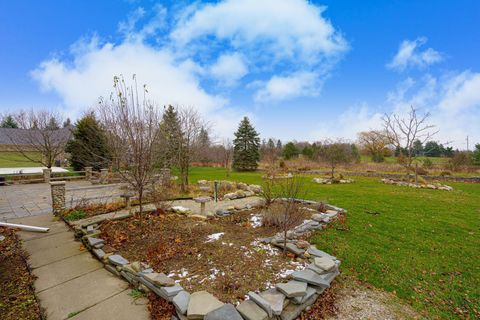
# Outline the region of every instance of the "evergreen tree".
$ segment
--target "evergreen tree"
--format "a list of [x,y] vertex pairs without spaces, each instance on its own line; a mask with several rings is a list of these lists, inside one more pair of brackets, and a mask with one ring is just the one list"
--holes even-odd
[[247,117],[244,117],[240,124],[236,133],[235,134],[234,145],[233,168],[240,171],[253,171],[257,169],[260,158],[259,148],[260,140],[259,136]]
[[277,143],[276,148],[277,148],[279,152],[281,152],[283,148],[281,140],[277,140]]
[[46,128],[49,130],[56,130],[60,128],[59,124],[56,119],[55,117],[51,117],[48,123]]
[[4,117],[0,125],[1,128],[18,128],[18,125],[14,118],[10,115],[6,115],[8,116]]
[[171,168],[177,164],[182,143],[183,137],[179,115],[177,110],[171,105],[165,108],[160,125],[160,141],[162,153],[159,156],[159,165],[162,167]]
[[267,145],[268,149],[273,150],[275,149],[275,144],[272,138],[270,138],[267,143]]
[[63,123],[63,128],[65,128],[71,126],[71,122],[70,118],[67,118]]
[[303,148],[302,153],[302,155],[310,159],[312,159],[314,154],[314,151],[312,147],[308,145],[307,145]]
[[476,165],[480,165],[480,144],[476,144],[474,149],[472,159],[473,157],[473,163]]
[[287,160],[289,160],[299,155],[299,151],[298,149],[293,142],[288,142],[285,146],[283,150],[283,157]]
[[423,154],[424,148],[423,150],[423,145],[421,141],[417,139],[418,140],[415,140],[413,144],[413,148],[412,150],[414,155],[417,156],[421,156]]
[[93,113],[89,113],[82,118],[78,120],[72,131],[72,139],[68,142],[65,150],[70,154],[70,161],[74,169],[78,171],[82,170],[86,167],[93,167],[93,169],[98,170],[107,167],[111,161],[111,154],[108,145],[106,134]]

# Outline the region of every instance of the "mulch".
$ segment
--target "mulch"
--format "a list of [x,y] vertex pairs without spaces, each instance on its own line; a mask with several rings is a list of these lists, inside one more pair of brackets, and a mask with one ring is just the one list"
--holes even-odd
[[33,283],[35,278],[30,272],[27,263],[27,254],[22,248],[21,242],[16,234],[14,230],[0,227],[0,234],[6,237],[0,244],[0,318],[4,319],[23,320],[42,319],[42,312],[34,294]]

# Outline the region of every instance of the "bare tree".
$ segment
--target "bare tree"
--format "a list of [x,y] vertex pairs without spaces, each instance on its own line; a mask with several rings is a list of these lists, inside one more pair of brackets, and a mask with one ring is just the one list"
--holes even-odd
[[114,92],[108,101],[101,101],[99,110],[100,118],[104,123],[105,129],[111,142],[111,146],[116,148],[115,155],[119,168],[119,173],[126,182],[136,191],[139,201],[139,214],[142,222],[144,198],[148,185],[152,183],[155,169],[155,157],[159,132],[160,115],[156,106],[146,98],[147,92],[145,85],[140,96],[136,80],[134,75],[132,85],[127,85],[123,77],[114,77]]
[[231,140],[227,138],[228,139],[223,139],[222,144],[222,164],[226,171],[226,177],[230,177],[231,168],[231,164],[233,156],[233,145]]
[[189,182],[188,178],[190,165],[192,160],[195,159],[195,154],[198,153],[199,147],[199,137],[202,130],[208,132],[207,126],[203,123],[199,114],[195,109],[190,107],[180,109],[179,114],[182,135],[178,137],[181,141],[178,152],[178,164],[180,172],[181,192],[188,192]]
[[423,144],[424,144],[434,136],[438,131],[432,131],[436,127],[427,123],[430,113],[426,113],[422,115],[418,115],[416,110],[412,105],[407,115],[403,117],[397,114],[385,114],[383,118],[383,133],[385,138],[395,147],[400,150],[400,154],[405,157],[405,161],[403,163],[406,169],[406,174],[408,178],[410,175],[410,171],[412,167],[412,163],[416,156],[414,150],[414,144],[417,139]]
[[[38,163],[50,169],[59,157],[64,154],[66,145],[71,135],[70,128],[64,128],[60,129],[52,124],[62,123],[62,117],[57,113],[45,110],[32,110],[28,111],[21,111],[14,117],[19,128],[14,128],[4,129],[6,135],[10,141],[13,149],[23,155],[27,160]],[[32,151],[42,156],[39,158],[32,155]]]
[[327,140],[321,146],[320,151],[320,155],[321,159],[328,163],[331,169],[331,177],[333,180],[334,176],[335,169],[339,164],[352,162],[357,156],[354,152],[352,145],[341,141],[332,142]]

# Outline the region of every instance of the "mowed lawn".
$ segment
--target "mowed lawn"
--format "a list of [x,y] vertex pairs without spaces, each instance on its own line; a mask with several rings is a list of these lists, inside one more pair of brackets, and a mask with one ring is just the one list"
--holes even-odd
[[[307,198],[318,200],[323,200],[348,210],[347,224],[349,231],[332,228],[318,233],[311,239],[320,248],[337,256],[343,261],[342,270],[344,274],[354,276],[358,279],[395,294],[418,310],[428,318],[437,318],[452,319],[457,318],[480,319],[480,184],[448,183],[456,189],[452,192],[433,190],[421,190],[384,184],[373,178],[355,178],[355,183],[348,185],[321,185],[311,182],[312,176],[308,176],[306,180]],[[225,170],[216,168],[194,168],[191,173],[191,180],[208,179],[226,179],[261,184],[261,173],[232,173],[230,178],[226,178]],[[366,213],[366,211],[375,211],[381,213],[376,215]]]
[[[43,166],[37,162],[33,162],[24,157],[20,152],[0,152],[0,168],[5,168],[28,167],[38,167]],[[40,159],[41,156],[40,153],[34,152],[27,152],[28,156],[33,159]]]

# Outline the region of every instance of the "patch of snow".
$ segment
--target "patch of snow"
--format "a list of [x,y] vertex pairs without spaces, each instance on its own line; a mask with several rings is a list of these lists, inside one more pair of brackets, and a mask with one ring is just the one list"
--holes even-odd
[[278,255],[279,253],[278,249],[277,249],[270,245],[264,243],[258,239],[256,239],[250,244],[255,248],[253,249],[257,251],[259,250],[263,250],[265,251],[267,255],[272,256]]
[[178,206],[175,206],[171,207],[172,210],[177,213],[186,213],[190,212],[190,209],[186,208],[187,207]]
[[206,241],[207,243],[210,242],[216,241],[220,239],[220,237],[224,235],[224,232],[219,232],[221,233],[215,233],[208,236],[207,237],[207,241]]
[[254,228],[258,228],[258,227],[262,226],[262,217],[259,215],[252,215],[250,219],[250,223],[253,229]]

